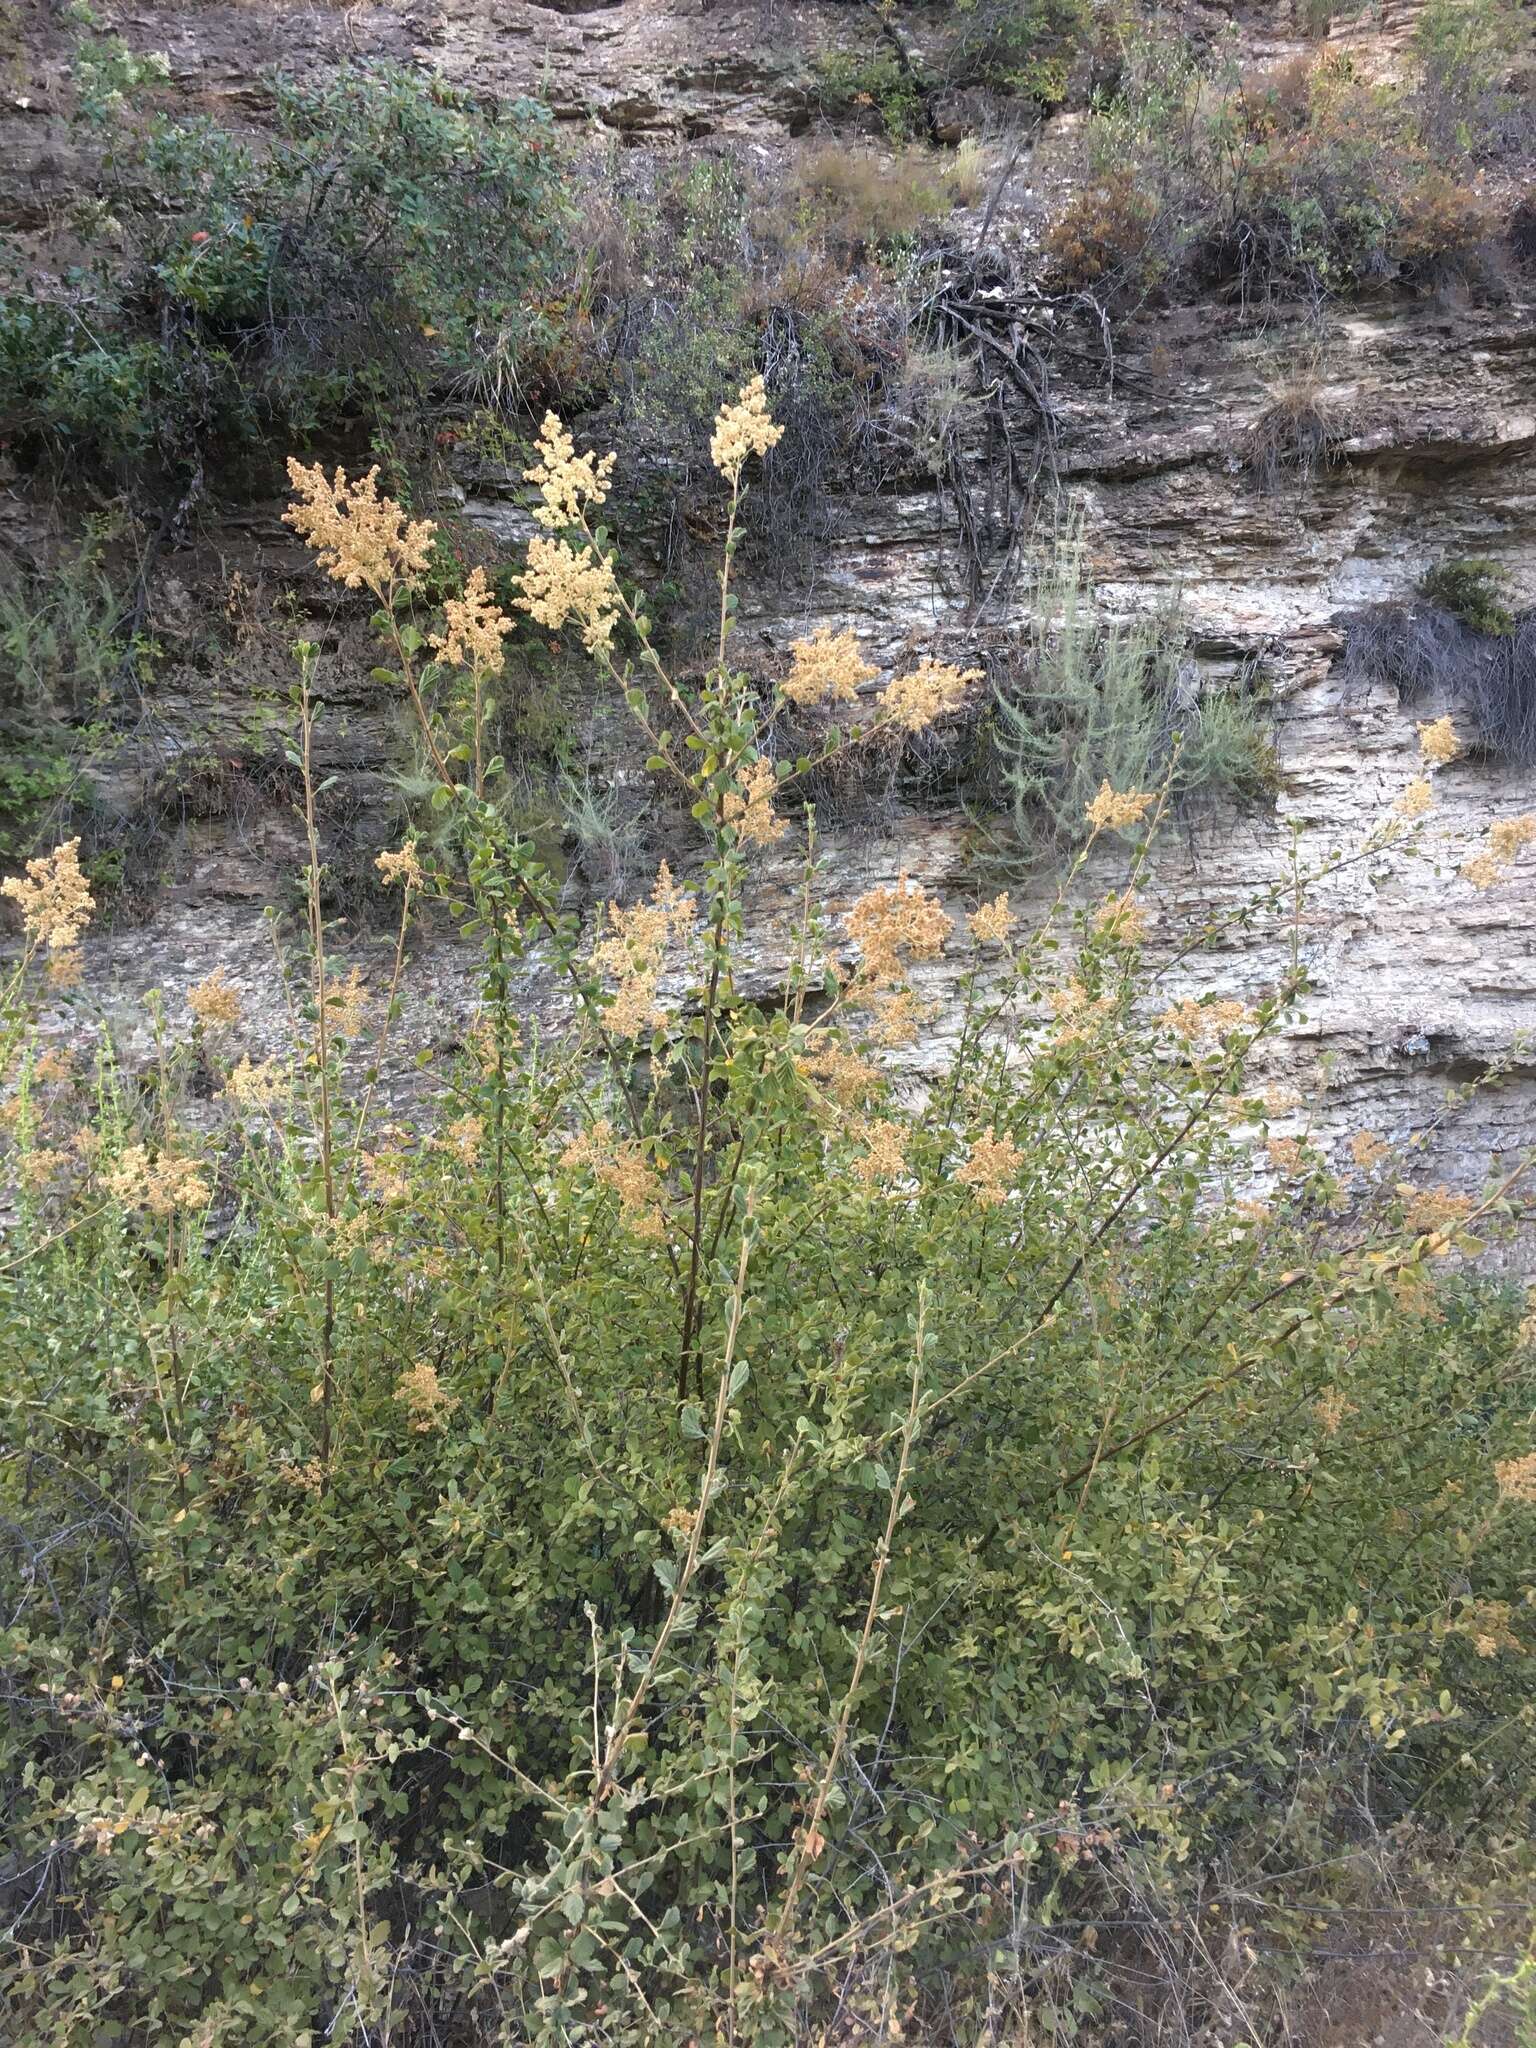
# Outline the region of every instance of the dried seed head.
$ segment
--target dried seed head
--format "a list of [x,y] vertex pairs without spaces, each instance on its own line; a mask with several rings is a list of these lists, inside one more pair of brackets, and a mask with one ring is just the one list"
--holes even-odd
[[1010,907],[1008,894],[1004,892],[995,897],[990,903],[984,904],[968,916],[967,923],[969,930],[978,943],[1006,943],[1014,920]]
[[1106,778],[1101,784],[1100,790],[1086,808],[1084,817],[1093,831],[1124,831],[1140,822],[1154,801],[1153,793],[1136,791],[1116,792]]
[[879,702],[882,716],[904,731],[914,733],[924,730],[938,718],[959,708],[963,702],[969,685],[981,679],[981,669],[961,670],[954,665],[925,659],[915,671],[892,682],[881,695]]
[[785,698],[802,707],[855,701],[859,688],[876,677],[877,669],[864,660],[852,628],[835,635],[822,626],[808,639],[791,643],[793,664],[790,674],[781,685]]
[[998,1137],[989,1125],[972,1144],[967,1160],[956,1171],[956,1180],[969,1188],[974,1199],[984,1208],[1004,1203],[1013,1185],[1025,1154],[1008,1136]]
[[888,1120],[877,1119],[860,1125],[856,1134],[866,1150],[853,1161],[852,1170],[855,1176],[868,1187],[890,1184],[906,1172],[905,1134],[900,1126]]
[[1150,921],[1132,889],[1128,888],[1119,894],[1108,897],[1095,913],[1093,927],[1095,933],[1116,945],[1129,948],[1139,945],[1146,936]]
[[1457,758],[1463,749],[1449,715],[1430,722],[1420,722],[1417,727],[1421,758],[1431,766],[1444,766]]
[[526,481],[537,485],[544,503],[534,509],[534,517],[540,525],[555,531],[580,524],[585,507],[604,504],[616,458],[610,453],[600,458],[577,456],[572,438],[556,414],[546,412],[537,442],[539,460],[523,473]]
[[444,604],[445,634],[433,637],[431,644],[443,662],[485,674],[497,673],[504,664],[503,637],[512,631],[513,623],[496,604],[490,592],[484,569],[478,566],[471,571],[460,599],[447,599]]
[[741,842],[750,845],[767,845],[783,838],[788,823],[775,812],[772,800],[777,788],[777,779],[772,762],[760,757],[742,776],[736,788],[727,792],[722,803],[723,822],[734,827]]
[[848,935],[860,947],[862,979],[868,984],[877,985],[902,980],[907,962],[938,958],[954,925],[933,895],[911,882],[904,870],[894,888],[875,888],[855,900],[847,916]]

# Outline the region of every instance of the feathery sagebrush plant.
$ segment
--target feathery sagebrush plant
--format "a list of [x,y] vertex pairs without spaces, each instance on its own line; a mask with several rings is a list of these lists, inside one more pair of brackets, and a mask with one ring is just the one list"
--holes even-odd
[[1184,632],[1175,610],[1141,619],[1115,620],[1104,616],[1087,566],[1081,516],[1073,516],[1044,548],[1038,560],[1023,645],[992,676],[991,766],[1005,799],[1012,835],[1026,850],[1078,849],[1095,831],[1092,797],[1106,780],[1117,788],[1157,786],[1174,807],[1216,799],[1254,800],[1274,790],[1277,774],[1274,750],[1261,709],[1251,695],[1200,690],[1191,677]]
[[[1400,1150],[1369,1135],[1333,1161],[1264,1080],[1275,1032],[1301,996],[1305,873],[1231,914],[1294,933],[1291,969],[1261,1001],[1179,995],[1150,958],[1138,883],[1167,790],[1098,788],[1068,889],[1033,933],[1001,896],[957,920],[906,875],[841,904],[807,830],[792,937],[771,1003],[743,989],[755,862],[791,834],[796,787],[820,762],[948,714],[976,679],[933,657],[879,688],[851,641],[804,642],[780,691],[827,722],[812,754],[770,760],[761,693],[731,666],[732,564],[745,477],[777,433],[757,383],[719,415],[712,450],[729,492],[714,661],[696,686],[669,675],[598,519],[612,471],[546,420],[522,607],[583,640],[648,736],[653,772],[686,792],[699,835],[683,871],[583,929],[497,808],[505,767],[482,743],[508,620],[474,582],[426,637],[408,615],[432,534],[363,480],[294,465],[292,521],[337,581],[368,593],[386,653],[376,677],[413,707],[452,831],[429,863],[411,841],[380,863],[403,902],[392,986],[369,991],[320,915],[311,742],[325,669],[302,650],[294,754],[310,840],[308,932],[279,949],[292,1044],[258,1060],[222,976],[161,1009],[152,1079],[42,1032],[28,998],[40,960],[74,960],[91,905],[68,846],[7,884],[25,932],[5,1002],[7,1230],[0,1256],[5,1851],[0,1991],[18,2036],[37,2043],[830,2041],[908,2037],[1076,2040],[1115,1999],[1126,1921],[1176,1946],[1208,1870],[1259,1831],[1288,1909],[1351,1861],[1350,1811],[1476,1832],[1487,1786],[1517,1833],[1531,1794],[1532,1326],[1499,1290],[1440,1277],[1515,1214],[1522,1170],[1472,1196],[1416,1183]],[[484,951],[484,1007],[458,1062],[413,1126],[380,1103],[410,921],[434,897]],[[962,1015],[943,1077],[914,1098],[884,1056],[927,1025],[924,974],[955,955]],[[1427,728],[1424,771],[1362,854],[1406,852],[1456,737]],[[516,1016],[513,977],[536,956],[570,993],[559,1027]],[[193,1071],[221,1096],[216,1130],[194,1118]]]

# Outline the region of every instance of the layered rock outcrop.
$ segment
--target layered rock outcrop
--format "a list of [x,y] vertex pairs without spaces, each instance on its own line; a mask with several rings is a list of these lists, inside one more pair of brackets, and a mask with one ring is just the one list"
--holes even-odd
[[[1059,377],[1057,474],[1082,505],[1103,599],[1123,613],[1181,600],[1198,663],[1213,675],[1258,677],[1272,697],[1280,778],[1272,809],[1203,814],[1165,840],[1148,891],[1163,950],[1273,884],[1283,899],[1169,975],[1175,992],[1216,981],[1242,995],[1273,987],[1297,952],[1313,989],[1275,1054],[1274,1077],[1296,1096],[1295,1116],[1332,1144],[1365,1127],[1396,1138],[1426,1128],[1438,1175],[1475,1183],[1496,1157],[1536,1144],[1536,869],[1527,858],[1499,888],[1481,892],[1457,872],[1496,819],[1536,808],[1536,776],[1472,748],[1437,777],[1438,805],[1418,854],[1390,847],[1340,865],[1293,920],[1282,893],[1294,861],[1311,868],[1363,844],[1417,769],[1416,722],[1459,707],[1350,681],[1340,659],[1348,614],[1371,603],[1411,600],[1417,577],[1445,557],[1489,557],[1507,571],[1517,602],[1536,605],[1536,330],[1528,276],[1493,307],[1398,301],[1343,310],[1306,348],[1328,440],[1315,464],[1268,474],[1253,456],[1277,386],[1293,372],[1298,333],[1281,308],[1262,320],[1219,306],[1144,316],[1116,338],[1114,373]],[[652,0],[593,6],[454,0],[440,9],[139,8],[118,24],[140,49],[164,49],[190,101],[242,108],[272,58],[321,67],[357,53],[421,59],[486,92],[542,91],[562,117],[651,149],[706,136],[789,150],[808,119],[807,52],[841,33],[848,9]],[[88,990],[133,1031],[136,999],[150,986],[173,992],[218,964],[247,992],[255,1036],[286,1031],[263,905],[282,898],[303,855],[281,793],[246,785],[185,822],[180,864],[141,922],[92,941]],[[951,517],[935,489],[912,486],[845,503],[805,582],[758,584],[743,596],[743,648],[768,665],[814,624],[854,625],[877,663],[1017,631],[1029,575],[978,626],[954,560]],[[902,809],[827,830],[822,847],[840,897],[907,870],[961,905],[977,893],[973,840],[962,814]],[[169,674],[152,739],[164,765],[193,743],[217,760],[227,738],[276,721],[274,675],[236,656],[217,674]],[[24,222],[70,166],[54,110],[61,43],[42,28],[0,136],[0,170],[12,222]],[[176,603],[202,604],[212,563],[235,559],[247,584],[307,581],[276,504],[207,522],[198,546],[170,564],[163,595],[173,639]],[[373,687],[338,663],[325,746],[358,811],[379,800],[403,755],[400,724]],[[474,1004],[474,963],[442,935],[422,940],[408,967],[399,1045],[451,1044]],[[465,479],[464,515],[506,544],[523,530],[515,499],[482,477]],[[766,863],[753,942],[771,982],[791,880]],[[995,229],[1027,237],[1033,204],[1026,174]],[[1442,1123],[1446,1091],[1498,1074]],[[309,629],[331,644],[354,629],[319,612]],[[534,967],[524,992],[531,1007],[558,1001]],[[12,478],[12,521],[31,517],[24,478]],[[1108,853],[1090,879],[1100,889],[1121,879]],[[1285,48],[1267,15],[1254,47]],[[142,748],[123,770],[125,787],[146,771]]]

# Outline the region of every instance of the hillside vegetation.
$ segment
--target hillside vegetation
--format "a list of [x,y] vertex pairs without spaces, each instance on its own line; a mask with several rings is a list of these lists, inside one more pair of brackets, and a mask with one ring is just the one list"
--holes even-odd
[[[1273,1118],[1249,1071],[1306,982],[1300,965],[1271,1001],[1158,1002],[1136,882],[1169,790],[1100,788],[1085,808],[1083,851],[1124,840],[1131,881],[1095,908],[1022,932],[1004,895],[955,922],[906,876],[833,914],[796,788],[817,764],[944,717],[970,679],[930,659],[860,709],[852,641],[802,642],[779,692],[822,723],[814,753],[773,760],[755,688],[730,662],[731,567],[748,476],[779,435],[757,379],[718,415],[713,456],[728,489],[715,660],[680,688],[599,524],[612,472],[546,419],[520,608],[582,641],[691,805],[699,858],[585,936],[500,812],[485,723],[510,624],[478,576],[424,633],[416,600],[434,535],[364,479],[293,463],[292,521],[330,577],[375,601],[380,686],[403,694],[434,768],[436,834],[379,857],[407,929],[436,900],[484,953],[482,1021],[411,1124],[378,1109],[393,990],[367,988],[327,933],[314,835],[315,649],[298,648],[292,755],[311,835],[307,932],[278,947],[296,1033],[290,1059],[251,1062],[235,993],[216,971],[154,1025],[154,1085],[44,1047],[27,1026],[33,978],[66,979],[93,907],[72,841],[7,884],[27,935],[7,996],[7,1154],[18,1203],[4,1262],[8,1706],[8,1998],[28,2040],[565,2040],[1085,2037],[1126,2005],[1272,2014],[1308,1918],[1453,1852],[1478,1885],[1526,1880],[1535,1465],[1522,1304],[1458,1267],[1514,1215],[1522,1168],[1474,1199],[1418,1184],[1384,1142],[1362,1139],[1345,1181]],[[782,1001],[765,1009],[737,986],[755,858],[795,830],[806,849]],[[965,1024],[942,1083],[914,1102],[892,1087],[884,1059],[924,1029],[923,968],[951,948],[967,954]],[[570,981],[573,1025],[554,1039],[519,1028],[507,972],[530,945],[549,949]],[[1405,853],[1457,743],[1447,721],[1424,727],[1425,770],[1352,860]],[[1485,851],[1490,886],[1536,829],[1521,817]],[[1296,917],[1317,877],[1297,872],[1292,896],[1239,914]],[[1240,1914],[1243,1970],[1206,1927]]]
[[[1396,689],[1419,747],[1362,835],[1174,923],[1152,884],[1162,843],[1273,804],[1282,777],[1260,665],[1203,677],[1181,602],[1115,616],[1061,460],[1060,378],[1116,379],[1118,336],[1147,309],[1210,303],[1311,336],[1364,296],[1505,299],[1530,263],[1528,29],[1513,6],[1428,0],[1389,86],[1351,58],[1322,7],[1302,58],[1256,69],[1203,30],[1073,0],[859,8],[804,68],[805,149],[620,156],[567,142],[539,100],[499,101],[392,62],[276,79],[248,128],[189,113],[160,61],[75,8],[70,117],[94,186],[13,246],[0,317],[4,435],[61,542],[0,589],[0,898],[0,2017],[25,2048],[957,2043],[1016,2048],[1494,2048],[1536,2037],[1536,1290],[1526,1291],[1533,1162],[1511,1152],[1455,1189],[1425,1167],[1425,1146],[1523,1059],[1487,1060],[1411,1128],[1326,1145],[1273,1059],[1314,1000],[1312,939],[1341,877],[1422,874],[1452,767],[1531,758],[1530,623],[1492,560],[1452,557],[1339,632],[1346,678]],[[265,919],[282,1042],[258,1031],[221,959],[114,1023],[89,992],[88,952],[163,887],[176,819],[261,792],[300,850]],[[947,509],[962,622],[879,662],[851,625],[747,644],[745,592],[810,573],[840,502],[921,479]],[[822,835],[890,816],[898,801],[962,816],[974,857],[963,904],[891,863],[847,889]],[[212,504],[269,522],[302,566],[260,609],[237,572],[191,624],[162,598]],[[1301,350],[1257,430],[1226,453],[1263,499],[1332,464],[1345,429]],[[261,700],[240,745],[165,746],[169,639]],[[474,963],[473,1020],[417,1040],[405,983],[429,945]],[[1498,914],[1536,822],[1510,803],[1445,883]],[[363,706],[399,751],[369,820],[346,811],[328,751]],[[990,225],[1026,142],[1060,171],[1027,257]],[[528,537],[461,514],[463,478],[493,478]],[[1008,110],[1008,131],[947,141],[965,94]],[[1259,992],[1228,969],[1256,934],[1284,964]],[[132,745],[156,762],[131,812],[107,798]]]

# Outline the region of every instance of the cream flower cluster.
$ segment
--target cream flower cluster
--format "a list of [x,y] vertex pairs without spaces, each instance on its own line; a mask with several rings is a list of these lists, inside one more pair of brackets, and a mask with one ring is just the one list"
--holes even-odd
[[1432,722],[1421,722],[1417,727],[1421,756],[1426,763],[1435,766],[1447,765],[1461,754],[1463,749],[1450,716],[1444,716]]
[[539,489],[543,501],[532,513],[538,523],[554,532],[580,524],[585,507],[605,503],[616,457],[611,453],[599,458],[577,455],[573,439],[556,414],[546,412],[537,443],[539,460],[523,472],[525,479]]
[[722,815],[725,823],[734,826],[740,842],[750,845],[767,845],[781,839],[787,830],[787,822],[774,811],[772,799],[778,785],[772,762],[760,757],[743,773],[738,787],[727,792],[723,800]]
[[765,456],[781,439],[785,429],[773,422],[768,408],[764,378],[758,374],[742,387],[736,401],[722,407],[717,416],[710,446],[711,460],[718,471],[734,483],[749,455]]
[[1479,889],[1486,889],[1505,879],[1518,854],[1536,839],[1536,815],[1526,814],[1514,818],[1497,821],[1490,827],[1487,847],[1462,867],[1463,877]]
[[237,989],[227,981],[223,969],[219,968],[211,975],[188,989],[187,1006],[196,1020],[207,1028],[232,1026],[240,1022],[243,1012],[241,997]]
[[909,961],[936,958],[954,926],[936,899],[902,873],[894,888],[878,888],[865,892],[852,904],[847,917],[848,935],[860,946],[862,979],[874,987],[902,980],[905,972],[904,954]]
[[163,1154],[152,1161],[144,1147],[136,1145],[125,1148],[115,1163],[102,1173],[102,1183],[109,1195],[127,1207],[143,1207],[156,1217],[165,1218],[181,1211],[205,1209],[211,1198],[210,1188],[200,1163],[186,1156]]
[[874,679],[878,671],[862,657],[854,632],[850,629],[834,634],[824,626],[807,638],[791,644],[792,670],[781,686],[785,697],[802,708],[855,701],[860,686]]
[[969,1188],[974,1200],[983,1207],[997,1206],[1004,1202],[1016,1178],[1024,1157],[1021,1148],[1005,1134],[999,1137],[989,1125],[972,1144],[967,1160],[957,1169],[955,1177],[960,1184]]
[[587,651],[595,653],[608,651],[621,609],[620,595],[610,562],[589,545],[577,550],[565,541],[535,538],[530,542],[519,603],[537,622],[557,631],[570,619],[576,619]]
[[908,734],[924,730],[938,718],[955,710],[962,704],[969,685],[981,679],[981,669],[962,670],[951,664],[924,659],[917,669],[889,684],[879,699],[882,715]]
[[675,884],[668,866],[663,862],[650,900],[626,908],[610,901],[606,910],[607,932],[593,947],[593,965],[616,982],[615,992],[603,1015],[607,1028],[620,1037],[634,1038],[649,1030],[663,1018],[657,1000],[658,984],[668,945],[685,940],[694,925],[694,910],[691,898]]
[[431,642],[443,662],[487,674],[499,671],[505,659],[501,641],[512,629],[513,622],[502,613],[492,597],[483,567],[476,566],[467,578],[461,599],[447,599],[443,607],[446,631]]
[[967,917],[968,929],[978,943],[1005,943],[1014,921],[1008,894],[1004,891],[989,902],[982,905]]
[[10,877],[0,883],[0,895],[18,903],[28,938],[53,953],[66,952],[77,946],[95,907],[91,890],[78,862],[79,838],[61,844],[52,854],[27,860],[24,877]]
[[1138,791],[1116,792],[1106,777],[1095,796],[1085,809],[1086,821],[1094,831],[1124,831],[1140,822],[1154,801],[1152,793]]
[[376,857],[375,866],[387,887],[401,881],[408,890],[419,890],[424,886],[425,876],[417,856],[417,839],[411,838],[406,840],[398,850],[383,850]]
[[319,464],[307,467],[290,457],[286,468],[296,497],[283,517],[315,550],[319,566],[347,588],[367,587],[381,596],[395,584],[423,574],[429,566],[435,522],[408,519],[398,502],[379,494],[377,465],[353,482],[339,466],[329,480]]
[[598,1119],[588,1132],[578,1134],[567,1146],[558,1163],[566,1170],[590,1169],[598,1181],[618,1195],[621,1221],[641,1240],[657,1241],[667,1234],[663,1187],[642,1146],[634,1140],[618,1141],[609,1119]]

